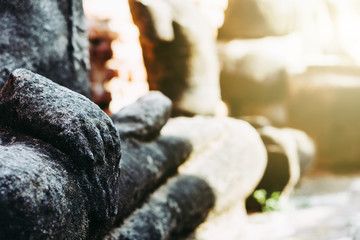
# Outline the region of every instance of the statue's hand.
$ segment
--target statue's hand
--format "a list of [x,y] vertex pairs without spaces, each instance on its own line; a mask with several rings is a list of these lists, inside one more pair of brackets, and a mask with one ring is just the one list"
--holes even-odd
[[119,135],[110,118],[97,106],[84,96],[67,89],[57,84],[46,78],[24,69],[17,69],[11,74],[9,79],[0,93],[0,124],[6,125],[12,128],[43,140],[51,144],[55,147],[70,155],[77,167],[86,168],[96,165],[104,165],[108,168],[111,167],[116,172],[120,158],[120,140]]
[[122,142],[122,159],[120,165],[121,173],[120,177],[119,192],[120,199],[118,219],[121,221],[131,213],[163,180],[176,173],[177,169],[188,157],[191,152],[192,148],[191,144],[186,139],[169,136],[161,136],[160,131],[170,117],[171,107],[171,101],[159,92],[151,92],[136,101],[135,103],[125,107],[111,117],[120,134]]
[[143,97],[139,98],[136,102],[122,109],[116,113],[111,116],[111,120],[112,119],[116,127],[120,133],[122,139],[131,138],[135,138],[139,140],[143,140],[148,141],[154,139],[159,135],[161,128],[165,125],[171,114],[171,108],[172,104],[170,100],[159,92],[153,91]]

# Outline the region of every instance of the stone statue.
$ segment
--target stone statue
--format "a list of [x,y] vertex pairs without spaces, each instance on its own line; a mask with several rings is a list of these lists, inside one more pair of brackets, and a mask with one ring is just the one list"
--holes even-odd
[[[113,116],[116,126],[108,116],[97,106],[85,97],[61,86],[46,78],[24,69],[18,69],[13,72],[0,93],[0,215],[0,239],[98,239],[105,235],[115,224],[119,224],[137,208],[141,205],[144,199],[176,171],[178,166],[186,159],[191,151],[191,145],[182,138],[159,136],[159,132],[167,120],[170,112],[171,104],[169,100],[159,93],[152,93]],[[122,139],[122,155],[120,149],[120,134]]]

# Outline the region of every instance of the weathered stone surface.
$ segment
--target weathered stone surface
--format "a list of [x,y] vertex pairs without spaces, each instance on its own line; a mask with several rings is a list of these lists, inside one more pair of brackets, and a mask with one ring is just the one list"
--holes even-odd
[[[152,93],[117,114],[116,118],[123,140],[123,154],[120,166],[120,141],[119,134],[112,122],[97,106],[84,97],[27,70],[19,69],[14,71],[0,94],[1,146],[4,150],[0,155],[2,187],[1,197],[4,220],[1,224],[3,236],[26,239],[31,238],[37,239],[63,237],[61,238],[94,239],[99,237],[116,222],[120,222],[132,212],[158,186],[168,177],[176,172],[177,168],[188,156],[192,147],[186,140],[175,137],[158,136],[161,128],[169,116],[171,104],[169,100],[159,93]],[[134,121],[139,120],[135,128],[131,125],[130,116],[138,116]],[[61,221],[56,226],[54,221]],[[158,103],[160,107],[153,106]],[[33,136],[29,137],[22,133]]]
[[142,140],[152,139],[158,136],[162,127],[167,121],[170,116],[171,112],[171,108],[172,104],[170,100],[159,92],[153,91],[143,97],[139,99],[133,104],[122,109],[116,113],[111,116],[111,118],[119,131],[122,138],[133,137]]
[[[0,94],[0,108],[1,138],[0,169],[1,187],[0,198],[4,220],[0,224],[4,238],[37,239],[69,238],[84,239],[98,239],[116,224],[122,221],[152,192],[168,177],[175,173],[178,167],[188,156],[191,151],[191,146],[187,140],[169,136],[158,136],[161,128],[168,118],[171,104],[169,100],[159,93],[152,93],[130,106],[134,111],[134,116],[139,115],[140,125],[135,128],[126,126],[132,111],[124,108],[115,119],[120,122],[117,126],[122,128],[123,150],[122,160],[120,166],[120,136],[111,119],[102,112],[100,108],[83,96],[58,85],[50,80],[24,69],[18,69],[12,73]],[[157,111],[149,112],[149,105],[159,102],[163,103]],[[57,225],[54,221],[61,221]]]
[[18,68],[26,68],[45,76],[62,85],[67,87],[88,97],[90,96],[90,90],[88,82],[88,42],[86,34],[81,1],[60,0],[54,1],[41,0],[21,1],[0,0],[0,29],[1,33],[0,40],[0,88],[2,87],[12,71]]
[[119,211],[117,218],[117,224],[134,211],[135,208],[140,206],[146,197],[151,193],[170,176],[176,173],[178,166],[182,164],[188,157],[192,149],[191,144],[185,139],[177,137],[159,135],[161,129],[168,119],[171,111],[171,103],[169,99],[159,92],[151,92],[134,103],[122,109],[112,116],[115,125],[119,131],[122,141],[122,159],[120,165],[121,172],[119,190],[120,194]]
[[110,118],[84,96],[62,87],[48,79],[24,69],[18,69],[13,72],[0,93],[0,116],[1,136],[0,167],[1,189],[0,194],[2,219],[0,232],[5,239],[46,239],[63,238],[92,239],[96,238],[101,228],[112,222],[112,218],[118,213],[119,187],[120,137]]
[[171,179],[164,185],[156,191],[142,207],[134,212],[130,217],[126,219],[123,225],[119,228],[113,230],[105,239],[141,240],[174,239],[180,236],[185,236],[192,231],[204,220],[215,201],[215,197],[212,190],[206,182],[200,178],[188,175],[181,175]]
[[87,239],[90,230],[91,218],[91,203],[86,188],[81,185],[86,184],[86,180],[78,181],[85,176],[81,171],[75,171],[72,165],[69,157],[52,146],[42,141],[1,127],[0,134],[0,216],[0,239]]
[[152,192],[164,181],[169,177],[177,172],[177,168],[187,159],[191,151],[191,146],[186,140],[175,137],[170,137],[162,136],[150,142],[144,142],[134,139],[126,139],[122,141],[122,159],[120,165],[120,179],[119,192],[120,192],[119,213],[117,219],[118,224],[121,221],[136,209],[148,195]]
[[216,106],[220,100],[219,79],[219,68],[214,35],[210,25],[202,18],[199,10],[192,0],[179,1],[173,0],[163,0],[154,2],[150,1],[136,0],[129,0],[131,10],[134,22],[139,28],[140,34],[140,40],[143,51],[144,62],[147,72],[149,85],[151,90],[158,90],[162,92],[172,100],[174,104],[174,114],[187,114],[191,115],[196,114],[214,114]]
[[60,86],[41,76],[24,69],[17,69],[12,74],[1,92],[0,101],[0,110],[2,122],[19,129],[33,136],[43,139],[68,154],[76,160],[76,164],[80,167],[85,168],[106,164],[110,166],[119,160],[120,156],[120,151],[119,147],[120,143],[119,135],[112,123],[111,119],[102,112],[98,107],[83,96],[65,88]]
[[[216,197],[216,203],[214,208],[211,212],[208,221],[213,222],[228,210],[234,208],[239,209],[242,214],[238,214],[239,222],[242,222],[245,214],[245,200],[253,191],[263,175],[267,161],[265,148],[258,133],[246,122],[229,118],[194,117],[196,118],[179,118],[171,119],[164,127],[161,134],[181,137],[189,139],[193,146],[193,151],[186,163],[179,170],[180,173],[195,175],[206,180],[213,190]],[[195,233],[197,237],[208,236],[207,231],[207,223],[205,223]],[[225,231],[227,224],[221,224],[216,227],[209,230],[211,231]]]
[[357,144],[360,140],[360,115],[357,110],[360,106],[360,87],[359,82],[360,70],[356,67],[310,67],[306,73],[292,76],[289,84],[291,88],[289,106],[289,125],[293,127],[301,129],[308,133],[316,142],[318,149],[318,159],[317,166],[321,168],[331,168],[335,170],[348,169],[352,170],[359,167],[359,163],[360,151]]
[[1,138],[0,171],[0,211],[1,215],[0,222],[0,239],[53,239],[58,238],[65,239],[69,238],[86,239],[89,231],[90,211],[90,207],[89,196],[85,194],[84,189],[78,180],[84,175],[75,172],[71,166],[69,157],[53,147],[40,140],[36,139],[11,131],[1,129],[0,138]]

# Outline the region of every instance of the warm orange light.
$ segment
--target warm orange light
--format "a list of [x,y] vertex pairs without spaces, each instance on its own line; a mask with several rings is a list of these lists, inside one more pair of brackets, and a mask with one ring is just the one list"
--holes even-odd
[[107,31],[115,33],[116,37],[111,44],[111,48],[113,52],[113,57],[106,62],[106,67],[117,71],[118,75],[105,84],[105,89],[110,92],[112,96],[112,100],[110,104],[110,111],[115,112],[127,105],[135,101],[135,100],[149,91],[148,85],[146,81],[146,72],[142,57],[142,53],[139,41],[139,33],[137,28],[132,21],[132,20],[127,0],[105,0],[101,1],[95,0],[84,0],[83,3],[86,17],[94,21],[107,20]]

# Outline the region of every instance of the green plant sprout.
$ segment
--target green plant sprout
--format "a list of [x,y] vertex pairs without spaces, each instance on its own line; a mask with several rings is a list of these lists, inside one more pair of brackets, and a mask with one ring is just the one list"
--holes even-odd
[[259,190],[254,191],[253,196],[260,205],[261,205],[263,213],[264,212],[275,211],[279,211],[280,209],[279,199],[281,194],[281,192],[273,192],[269,197],[267,191],[263,189],[259,189]]

